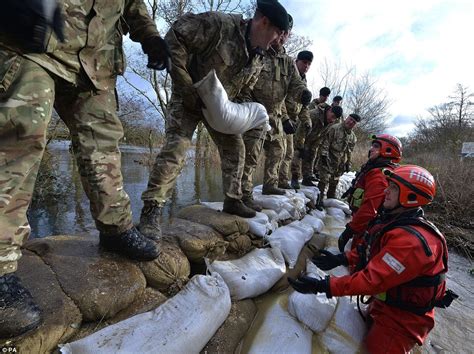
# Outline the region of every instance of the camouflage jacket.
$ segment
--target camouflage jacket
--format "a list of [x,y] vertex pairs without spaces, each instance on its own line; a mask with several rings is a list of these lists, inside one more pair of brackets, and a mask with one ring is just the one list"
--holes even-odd
[[185,95],[194,91],[192,84],[201,80],[211,69],[215,69],[218,77],[226,91],[230,100],[235,101],[243,101],[250,100],[245,95],[244,88],[252,88],[257,80],[262,67],[261,58],[258,54],[251,57],[247,48],[246,33],[250,21],[244,21],[241,15],[232,15],[219,12],[207,12],[199,14],[186,14],[178,19],[167,33],[165,38],[168,43],[173,60],[171,75],[173,82],[173,95]]
[[330,107],[326,102],[320,103],[319,98],[320,97],[313,99],[309,105],[308,108],[310,110],[314,109],[318,107],[322,110],[324,110],[329,107]]
[[318,106],[316,108],[309,110],[309,114],[312,124],[312,129],[310,134],[313,135],[313,139],[311,139],[312,142],[319,144],[319,143],[327,132],[328,130],[333,124],[328,124],[325,119],[326,110],[322,109]]
[[[300,97],[295,97],[287,94],[285,101],[283,109],[283,122],[286,118],[291,119],[296,122],[302,122],[310,125],[310,118],[309,111],[308,107],[303,106],[300,101]],[[306,76],[300,76],[302,81],[307,85]]]
[[292,58],[290,57],[283,50],[278,53],[269,53],[263,60],[264,64],[260,75],[251,93],[253,100],[264,105],[270,117],[270,123],[272,130],[270,135],[274,136],[281,135],[283,132],[281,120],[282,116],[285,111],[285,98],[290,97],[294,100],[298,100],[301,96],[302,91],[306,88],[306,84],[301,78]]
[[351,155],[354,149],[357,139],[355,133],[351,130],[346,129],[343,122],[341,122],[330,126],[323,138],[320,153],[321,156],[327,156],[331,166],[335,169],[340,169],[343,164],[351,161]]
[[0,34],[0,45],[20,53],[60,77],[72,83],[78,83],[79,73],[84,72],[97,89],[110,89],[115,87],[115,80],[117,75],[124,74],[125,64],[122,46],[122,36],[129,32],[131,40],[139,42],[146,38],[158,35],[156,27],[148,12],[143,0],[61,0],[65,21],[64,31],[65,35],[65,42],[61,43],[51,31],[49,36],[46,54],[31,54],[25,53],[14,43],[12,39]]

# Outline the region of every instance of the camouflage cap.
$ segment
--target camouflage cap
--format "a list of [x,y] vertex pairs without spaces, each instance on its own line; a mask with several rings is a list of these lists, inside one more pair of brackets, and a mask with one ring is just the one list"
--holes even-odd
[[257,0],[257,10],[260,12],[270,20],[272,24],[279,28],[280,30],[287,31],[289,30],[289,18],[288,14],[286,10],[278,1],[274,0]]

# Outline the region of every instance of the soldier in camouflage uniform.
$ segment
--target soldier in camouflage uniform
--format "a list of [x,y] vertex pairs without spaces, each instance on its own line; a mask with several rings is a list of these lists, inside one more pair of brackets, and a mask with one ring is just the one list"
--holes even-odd
[[[120,153],[118,143],[123,134],[122,126],[118,118],[115,91],[116,76],[124,72],[124,61],[122,47],[122,34],[129,32],[132,40],[140,42],[150,61],[163,68],[168,60],[165,42],[160,36],[142,0],[86,0],[80,1],[64,0],[52,3],[56,7],[55,34],[48,25],[34,27],[28,41],[21,41],[14,30],[6,21],[1,23],[0,45],[0,297],[3,301],[0,307],[0,337],[12,337],[35,327],[40,321],[40,313],[28,292],[13,273],[16,269],[22,243],[29,237],[30,229],[26,215],[31,199],[35,181],[46,143],[46,130],[54,107],[69,129],[72,139],[72,146],[85,191],[90,201],[90,210],[100,232],[100,243],[105,249],[115,251],[137,260],[151,260],[159,255],[156,244],[139,233],[133,226],[129,199],[123,188]],[[26,13],[45,2],[8,0],[2,6],[12,6],[2,16],[23,16],[38,24],[43,18],[35,12]],[[17,5],[26,5],[21,12],[17,10]],[[62,15],[64,22],[57,22]]]
[[[310,132],[312,126],[308,108],[303,106],[300,102],[289,95],[286,96],[285,103],[286,114],[283,115],[283,127],[287,126],[286,120],[289,119],[293,126],[302,126],[301,130],[303,130],[306,134]],[[293,187],[289,183],[290,168],[294,154],[294,141],[293,137],[295,132],[290,130],[284,131],[285,154],[280,166],[278,187],[284,189],[292,189]],[[313,58],[312,52],[304,50],[298,53],[295,63],[301,78],[306,85],[306,75],[311,65]]]
[[335,198],[335,193],[339,178],[344,172],[349,172],[351,165],[351,156],[355,146],[357,139],[353,129],[361,119],[359,115],[352,113],[343,122],[332,125],[328,130],[324,137],[319,153],[319,159],[318,168],[320,175],[320,181],[318,185],[320,192],[319,207],[321,207],[326,187],[329,182],[329,187],[327,195],[328,198]]
[[245,206],[242,202],[241,178],[244,164],[245,148],[241,135],[229,135],[218,132],[210,127],[204,119],[201,108],[202,104],[193,86],[214,68],[231,101],[241,102],[250,100],[248,93],[254,86],[262,69],[262,59],[260,53],[269,48],[271,42],[278,38],[281,32],[288,29],[288,14],[280,3],[270,0],[259,0],[255,14],[251,21],[244,21],[241,15],[233,15],[217,12],[210,12],[199,14],[186,14],[175,22],[165,37],[169,45],[173,60],[171,75],[173,80],[172,95],[168,108],[166,127],[166,142],[157,157],[146,189],[142,195],[144,203],[139,227],[141,231],[148,235],[161,236],[160,221],[161,209],[170,196],[182,167],[196,127],[199,121],[203,121],[217,146],[221,157],[223,185],[225,196],[223,211],[244,217],[255,217],[255,211]]
[[243,135],[246,150],[245,163],[242,179],[243,202],[254,210],[261,211],[260,207],[253,202],[252,191],[252,176],[256,168],[259,156],[264,149],[266,157],[264,167],[264,177],[262,193],[267,195],[272,194],[284,195],[285,191],[277,187],[279,166],[284,155],[283,130],[282,117],[285,98],[288,94],[306,105],[311,101],[311,94],[299,74],[292,58],[285,54],[283,46],[290,33],[286,31],[272,47],[267,57],[264,58],[264,66],[257,82],[251,93],[254,100],[264,105],[269,115],[272,130],[266,133],[261,129],[254,129],[247,132]]
[[329,107],[330,106],[326,103],[331,91],[328,87],[324,87],[320,89],[319,93],[319,97],[312,100],[312,101],[308,107],[310,110],[315,108],[319,106],[321,109],[325,109]]
[[[307,136],[304,142],[303,151],[301,152],[302,158],[302,173],[303,177],[302,184],[306,186],[315,186],[313,176],[313,168],[324,137],[330,126],[338,122],[339,118],[342,116],[343,112],[342,108],[338,106],[328,107],[323,110],[318,106],[316,108],[310,111],[310,116],[312,121],[313,127],[311,131]],[[296,173],[291,177],[295,182],[300,178]]]

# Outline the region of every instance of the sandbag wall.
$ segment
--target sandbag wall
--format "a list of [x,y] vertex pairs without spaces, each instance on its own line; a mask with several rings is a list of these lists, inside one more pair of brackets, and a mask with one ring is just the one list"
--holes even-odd
[[[326,211],[309,210],[306,206],[310,201],[315,203],[318,196],[317,188],[305,188],[297,193],[289,191],[286,196],[263,196],[260,187],[255,187],[254,198],[266,209],[255,218],[247,220],[220,212],[223,203],[204,203],[182,209],[170,225],[164,228],[160,256],[152,262],[133,262],[100,250],[94,239],[65,236],[38,239],[25,243],[25,255],[20,263],[19,272],[43,311],[45,320],[38,330],[8,342],[20,349],[36,352],[50,352],[63,343],[73,343],[62,348],[63,352],[75,352],[75,345],[79,345],[80,351],[95,343],[91,351],[97,352],[98,338],[109,344],[101,346],[100,352],[128,352],[132,350],[146,350],[144,343],[154,343],[154,351],[168,352],[184,345],[192,352],[224,353],[233,352],[250,327],[257,311],[254,299],[265,294],[284,291],[288,288],[287,276],[295,277],[307,267],[306,260],[317,254],[318,249],[337,245],[337,236],[347,219],[347,205],[336,200],[326,202]],[[141,316],[139,323],[145,323],[142,333],[142,344],[134,338],[135,347],[127,346],[131,328],[137,328],[136,315]],[[185,329],[174,326],[186,314],[195,321],[186,322],[186,345],[181,337],[172,334]],[[285,309],[286,316],[292,316],[296,324],[303,326],[296,316]],[[109,340],[111,336],[123,339],[114,344]],[[199,302],[193,300],[199,294],[206,294]],[[153,332],[157,324],[162,324],[161,331]],[[198,326],[207,321],[213,325]],[[165,336],[163,327],[170,329]],[[152,342],[146,335],[156,338]],[[221,305],[205,307],[212,303]]]

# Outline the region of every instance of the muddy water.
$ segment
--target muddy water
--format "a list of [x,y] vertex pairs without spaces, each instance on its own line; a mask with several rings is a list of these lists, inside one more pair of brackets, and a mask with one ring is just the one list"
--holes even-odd
[[[436,313],[436,324],[424,345],[415,349],[414,353],[474,353],[474,289],[473,284],[474,277],[471,273],[474,265],[471,261],[451,251],[449,263],[449,271],[447,279],[448,287],[456,292],[461,297],[447,309],[438,309]],[[236,353],[248,353],[252,347],[265,339],[258,337],[258,331],[275,305],[280,306],[287,311],[288,297],[292,290],[288,289],[287,291],[279,294],[269,293],[260,297],[255,300],[258,310],[256,317],[250,329],[242,340]],[[322,232],[328,234],[325,245],[337,247],[337,236],[344,230],[346,221],[327,216],[325,220],[325,228]],[[312,339],[312,353],[327,353],[328,351],[321,342],[319,335],[313,334]],[[285,325],[282,320],[281,326]]]

